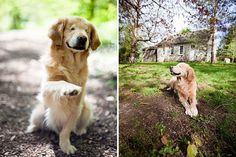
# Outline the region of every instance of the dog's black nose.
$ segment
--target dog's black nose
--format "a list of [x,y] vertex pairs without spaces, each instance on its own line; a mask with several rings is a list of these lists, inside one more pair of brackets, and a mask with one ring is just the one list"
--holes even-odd
[[78,42],[84,44],[82,43],[86,43],[87,39],[88,38],[84,36],[80,36],[78,37],[77,38]]
[[85,36],[78,36],[77,39],[77,44],[76,45],[78,46],[76,46],[78,50],[84,50],[86,46],[87,37]]

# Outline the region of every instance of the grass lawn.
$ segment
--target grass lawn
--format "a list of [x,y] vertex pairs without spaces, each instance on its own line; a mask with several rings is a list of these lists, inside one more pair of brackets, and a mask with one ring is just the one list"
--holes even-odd
[[[190,143],[197,145],[198,154],[203,156],[230,155],[236,155],[236,64],[222,64],[220,63],[212,65],[207,63],[189,63],[195,70],[197,77],[198,88],[197,95],[199,112],[199,116],[195,118],[191,118],[185,115],[182,107],[179,102],[174,99],[174,95],[163,90],[165,88],[168,81],[172,77],[169,72],[169,67],[178,64],[175,62],[169,62],[165,63],[150,63],[124,64],[120,64],[119,72],[120,116],[120,130],[121,134],[120,139],[120,156],[136,156],[141,154],[144,156],[166,156],[170,155],[181,156],[186,156],[187,145]],[[198,140],[201,141],[201,145],[196,144]],[[163,142],[163,139],[168,139],[167,142]],[[128,130],[124,133],[121,131]],[[198,137],[196,141],[196,136]]]

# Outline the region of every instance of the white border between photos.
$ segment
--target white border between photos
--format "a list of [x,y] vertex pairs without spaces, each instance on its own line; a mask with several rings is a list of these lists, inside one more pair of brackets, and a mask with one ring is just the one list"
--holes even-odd
[[117,157],[119,157],[119,0],[117,0],[117,47],[116,45],[117,49],[117,88],[116,86],[117,90],[117,130],[116,128],[117,132]]

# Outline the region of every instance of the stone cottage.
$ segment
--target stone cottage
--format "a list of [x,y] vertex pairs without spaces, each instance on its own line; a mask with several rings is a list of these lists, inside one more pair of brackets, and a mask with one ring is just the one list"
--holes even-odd
[[175,61],[206,61],[206,62],[210,61],[211,53],[211,35],[209,31],[207,30],[199,30],[197,31],[189,32],[178,34],[165,38],[160,42],[157,45],[149,47],[143,49],[143,61],[146,62],[154,62]]

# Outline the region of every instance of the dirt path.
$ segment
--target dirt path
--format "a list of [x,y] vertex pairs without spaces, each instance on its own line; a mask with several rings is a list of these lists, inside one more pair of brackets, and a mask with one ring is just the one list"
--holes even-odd
[[[65,154],[60,151],[58,144],[58,137],[55,133],[46,131],[39,131],[33,134],[25,134],[24,132],[28,124],[28,118],[33,107],[37,102],[35,98],[38,92],[41,76],[40,77],[41,69],[38,59],[47,49],[49,41],[47,39],[46,33],[42,31],[13,31],[6,33],[1,33],[0,36],[0,127],[0,156],[7,156],[11,157],[16,156],[46,156],[50,157],[59,156],[65,156]],[[71,139],[73,145],[75,145],[78,150],[75,155],[70,155],[75,157],[102,156],[116,156],[116,150],[117,146],[116,137],[117,133],[116,132],[116,90],[114,86],[116,78],[114,74],[116,69],[115,64],[115,50],[111,48],[112,49],[101,49],[97,52],[91,54],[89,61],[91,74],[88,83],[88,90],[87,101],[95,106],[95,120],[91,127],[89,127],[87,134],[80,137],[72,134]],[[110,62],[103,62],[102,57]]]
[[[181,150],[173,156],[186,156],[187,142],[192,140],[193,135],[198,135],[203,145],[198,151],[203,155],[207,155],[214,156],[220,152],[215,152],[219,146],[224,152],[219,153],[222,155],[227,155],[227,147],[224,148],[224,141],[218,142],[221,140],[219,135],[217,126],[221,123],[225,115],[224,111],[219,109],[215,111],[202,100],[199,100],[198,108],[200,115],[196,118],[191,118],[184,114],[184,109],[180,104],[176,98],[174,98],[174,93],[165,91],[158,95],[154,96],[146,96],[146,97],[136,94],[134,94],[128,90],[123,90],[120,98],[120,117],[119,121],[120,137],[120,156],[151,156],[151,154],[165,155],[174,153],[176,146]],[[167,137],[169,144],[165,145],[161,139],[163,136]]]

